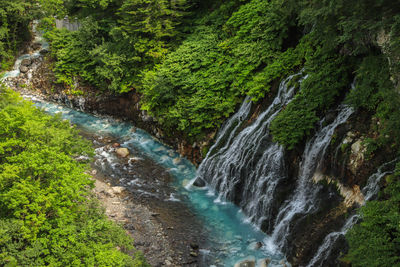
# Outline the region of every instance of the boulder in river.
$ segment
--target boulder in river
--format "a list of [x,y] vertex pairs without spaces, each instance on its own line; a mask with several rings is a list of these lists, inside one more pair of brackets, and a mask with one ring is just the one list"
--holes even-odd
[[21,61],[21,66],[28,66],[32,64],[32,60],[28,58],[24,59]]
[[113,148],[117,148],[121,146],[120,145],[119,143],[113,143],[112,146]]
[[266,259],[262,259],[257,262],[257,266],[262,267],[268,267],[268,266],[271,261],[271,259],[269,258],[264,258]]
[[250,249],[253,250],[258,250],[263,246],[262,242],[258,241],[259,242],[252,242],[249,246]]
[[37,50],[41,48],[42,44],[40,42],[36,42],[32,44],[32,48],[33,50]]
[[29,70],[27,66],[22,66],[21,64],[20,68],[20,72],[23,73],[29,72],[27,71]]
[[130,153],[128,149],[126,148],[120,148],[116,149],[116,151],[117,155],[124,158],[128,156]]
[[199,187],[204,187],[206,184],[204,180],[200,178],[196,178],[196,179],[193,184],[194,186]]
[[49,50],[45,48],[43,49],[41,49],[39,53],[43,55],[49,53]]

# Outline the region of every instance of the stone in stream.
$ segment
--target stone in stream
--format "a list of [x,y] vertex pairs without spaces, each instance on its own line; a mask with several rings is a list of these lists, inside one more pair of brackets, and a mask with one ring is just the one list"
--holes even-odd
[[43,55],[49,53],[49,50],[45,48],[42,49],[38,52]]
[[256,266],[256,262],[254,257],[249,257],[247,258],[236,263],[235,263],[234,267],[254,267]]
[[33,50],[37,50],[41,48],[42,44],[40,42],[36,42],[32,44],[32,48]]
[[121,146],[120,145],[119,143],[113,143],[112,146],[113,148],[117,148]]
[[196,178],[196,179],[193,184],[194,186],[199,187],[205,187],[206,185],[206,184],[204,180],[200,178]]
[[29,72],[27,71],[29,70],[27,66],[22,66],[21,64],[20,68],[20,72],[23,73]]
[[120,148],[116,149],[116,151],[117,155],[124,158],[128,156],[130,154],[128,149],[126,148]]
[[27,59],[23,59],[21,62],[21,66],[28,66],[32,64],[32,60],[28,58]]
[[257,266],[260,267],[268,267],[268,266],[271,261],[271,259],[269,258],[264,258],[266,259],[261,259],[257,262]]
[[177,157],[178,158],[174,158],[173,161],[174,164],[179,164],[181,162],[181,158]]
[[249,248],[249,249],[254,250],[259,250],[262,246],[262,242],[258,241],[259,242],[254,242],[250,243]]

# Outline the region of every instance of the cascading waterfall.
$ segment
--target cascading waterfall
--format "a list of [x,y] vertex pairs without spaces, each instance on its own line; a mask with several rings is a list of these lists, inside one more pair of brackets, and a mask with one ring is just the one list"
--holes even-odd
[[[352,228],[358,221],[360,217],[358,214],[354,214],[348,218],[343,226],[339,231],[328,234],[323,241],[322,245],[321,245],[316,253],[307,266],[307,267],[322,266],[326,266],[329,262],[330,257],[336,244],[342,239],[343,239],[348,230]],[[389,174],[393,173],[393,164],[399,160],[397,159],[379,167],[377,171],[368,178],[367,185],[363,188],[362,192],[364,196],[364,200],[367,201],[371,200],[375,198],[380,189],[379,184],[382,178]]]
[[243,129],[243,121],[249,116],[251,105],[247,98],[239,110],[221,129],[214,145],[198,169],[198,177],[205,180],[219,195],[218,199],[233,201],[238,204],[256,225],[260,227],[271,220],[271,202],[274,198],[275,189],[279,182],[286,177],[284,162],[284,148],[273,141],[269,131],[269,126],[274,117],[290,102],[295,92],[295,86],[288,87],[289,82],[294,78],[302,75],[301,72],[287,78],[280,84],[277,95],[267,110],[260,114],[254,123]]
[[[321,187],[314,185],[311,178],[319,168],[331,139],[336,128],[341,124],[347,121],[350,116],[354,111],[351,107],[345,106],[339,106],[339,112],[335,120],[330,124],[320,128],[316,133],[313,138],[309,140],[306,144],[300,167],[296,188],[293,194],[283,207],[281,208],[277,217],[272,236],[272,242],[282,249],[287,245],[287,237],[291,230],[292,222],[301,215],[311,213],[317,209],[316,203],[318,203],[316,198]],[[321,121],[321,125],[324,121],[324,120]]]
[[264,241],[270,249],[286,250],[288,243],[294,225],[298,219],[318,210],[319,206],[317,198],[322,186],[314,184],[312,180],[313,175],[318,171],[325,155],[326,150],[337,127],[347,121],[354,111],[351,107],[342,105],[338,108],[336,120],[324,126],[325,120],[321,120],[319,129],[314,136],[307,143],[303,154],[295,187],[288,199],[281,204],[275,202],[278,186],[288,178],[284,158],[285,151],[283,147],[273,141],[269,132],[270,123],[286,104],[290,102],[294,94],[295,88],[287,85],[296,76],[302,75],[299,73],[289,77],[281,83],[276,97],[271,105],[249,126],[243,128],[243,122],[249,115],[250,107],[245,101],[239,111],[221,129],[215,144],[210,151],[198,170],[198,176],[206,181],[219,194],[219,198],[233,201],[238,204],[242,209],[257,226],[272,232],[272,236]]

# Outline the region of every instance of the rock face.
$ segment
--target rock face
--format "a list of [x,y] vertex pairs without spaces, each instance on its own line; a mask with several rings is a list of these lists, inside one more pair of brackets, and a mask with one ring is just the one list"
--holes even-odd
[[124,158],[128,156],[130,153],[128,149],[126,148],[117,148],[116,151],[117,155]]
[[23,59],[21,62],[21,66],[28,66],[32,64],[32,60],[30,59]]
[[362,143],[362,141],[363,140],[359,139],[351,145],[351,152],[349,164],[348,166],[351,172],[355,175],[356,175],[359,169],[362,165],[364,161],[364,153],[366,152],[366,148],[365,147]]
[[25,66],[21,65],[20,67],[20,71],[21,73],[25,73],[29,71],[27,70],[29,70],[27,66]]

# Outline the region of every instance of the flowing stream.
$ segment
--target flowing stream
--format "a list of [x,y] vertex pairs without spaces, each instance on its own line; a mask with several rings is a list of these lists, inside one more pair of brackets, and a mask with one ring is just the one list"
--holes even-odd
[[[132,124],[104,117],[95,116],[55,103],[50,103],[34,97],[26,96],[38,107],[53,115],[59,114],[64,119],[68,120],[90,136],[97,136],[93,140],[95,147],[97,144],[94,167],[105,175],[112,177],[116,183],[125,186],[130,191],[142,197],[152,197],[162,201],[174,203],[179,202],[190,208],[203,225],[207,238],[200,248],[200,265],[205,266],[233,266],[237,261],[248,258],[258,261],[267,258],[272,261],[269,266],[282,266],[285,262],[284,257],[277,251],[264,246],[259,249],[255,248],[257,242],[268,240],[268,236],[251,223],[249,218],[234,204],[220,200],[213,192],[212,188],[198,188],[190,185],[192,180],[196,177],[196,168],[187,160],[179,156],[175,151],[159,142],[145,131],[135,128]],[[96,139],[100,140],[110,137],[133,152],[134,156],[125,165],[120,162],[110,147],[100,145]],[[167,188],[158,180],[143,179],[140,174],[132,172],[138,166],[136,162],[142,162],[141,168],[148,173],[152,173],[153,164],[159,165],[172,179]],[[7,78],[19,77],[20,73],[19,69],[22,60],[27,58],[34,59],[40,57],[40,53],[35,53],[23,55],[18,58],[12,70],[3,74],[1,81],[7,84]],[[241,109],[243,116],[239,114],[234,115],[240,120],[247,116],[250,110],[250,102],[246,100]],[[41,42],[43,48],[49,45],[38,36],[36,41]],[[146,168],[146,162],[150,161],[153,163]]]

